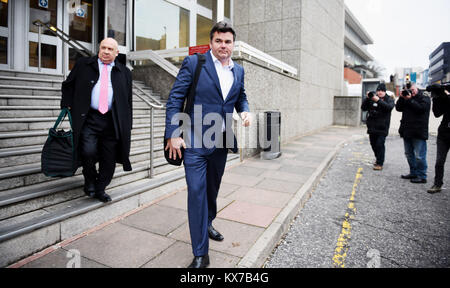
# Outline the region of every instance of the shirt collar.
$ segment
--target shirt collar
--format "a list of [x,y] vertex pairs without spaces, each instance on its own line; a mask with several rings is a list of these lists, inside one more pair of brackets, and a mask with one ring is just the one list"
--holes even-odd
[[[114,61],[109,64],[105,64],[112,67],[116,66],[115,65],[115,62]],[[104,64],[100,59],[99,57],[98,59],[98,63],[100,66],[100,64],[104,65]]]
[[[215,63],[220,64],[221,67],[223,67],[221,62],[213,55],[212,51],[211,49],[210,54],[212,58],[214,64]],[[227,67],[231,70],[234,68],[234,63],[230,57],[229,64],[229,65],[224,67],[224,68]]]

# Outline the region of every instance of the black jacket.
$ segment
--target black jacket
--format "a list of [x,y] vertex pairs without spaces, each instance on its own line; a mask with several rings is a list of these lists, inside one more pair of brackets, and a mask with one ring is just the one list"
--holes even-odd
[[388,136],[390,125],[391,113],[395,105],[394,99],[387,95],[381,99],[376,103],[369,98],[365,99],[361,107],[363,111],[368,111],[368,115],[366,123],[368,129],[367,132],[369,134],[374,134],[379,135]]
[[442,116],[443,115],[444,116],[438,129],[438,138],[439,138],[445,141],[450,142],[450,97],[446,95],[442,96],[441,96],[433,98],[433,112],[435,117],[438,118]]
[[[62,94],[61,107],[71,107],[71,111],[73,126],[75,152],[78,151],[78,146],[80,134],[90,108],[92,91],[99,78],[98,56],[90,57],[80,58],[75,65],[68,77],[62,84]],[[114,94],[112,110],[116,134],[119,139],[119,145],[117,157],[117,162],[123,164],[124,171],[131,171],[131,165],[129,159],[132,123],[132,78],[130,70],[116,59],[115,64],[111,72],[111,78]]]
[[400,136],[404,138],[414,138],[418,139],[427,140],[429,136],[428,131],[431,102],[430,98],[419,91],[417,95],[408,100],[400,97],[396,104],[396,110],[403,113],[399,130]]

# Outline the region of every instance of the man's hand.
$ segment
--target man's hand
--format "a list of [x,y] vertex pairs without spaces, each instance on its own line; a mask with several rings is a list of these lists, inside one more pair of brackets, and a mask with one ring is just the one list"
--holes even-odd
[[249,127],[251,125],[250,114],[247,112],[242,112],[241,114],[241,118],[243,122],[242,126],[243,125],[245,127]]
[[177,159],[177,154],[180,159],[183,157],[182,156],[181,151],[181,147],[185,148],[186,150],[186,145],[183,139],[184,138],[179,137],[177,138],[172,138],[168,139],[167,144],[165,148],[165,151],[169,150],[169,158],[175,160]]
[[381,99],[379,97],[375,95],[376,96],[372,97],[372,101],[376,103]]

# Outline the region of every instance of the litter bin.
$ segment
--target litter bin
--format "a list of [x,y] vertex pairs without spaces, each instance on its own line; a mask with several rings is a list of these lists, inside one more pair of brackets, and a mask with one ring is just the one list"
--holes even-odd
[[278,111],[265,111],[264,114],[264,125],[265,123],[263,150],[261,154],[261,158],[265,160],[272,160],[281,157],[281,147],[280,149],[281,143],[281,113]]

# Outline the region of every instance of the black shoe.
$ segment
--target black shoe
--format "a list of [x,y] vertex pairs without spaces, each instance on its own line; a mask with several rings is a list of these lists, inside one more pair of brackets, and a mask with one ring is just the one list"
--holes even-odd
[[216,230],[215,229],[212,225],[208,227],[208,234],[210,239],[217,241],[223,241],[224,239],[223,235]]
[[427,183],[427,180],[426,179],[422,179],[422,178],[417,177],[410,180],[411,183],[419,184],[423,184]]
[[433,185],[432,188],[431,188],[428,190],[426,191],[430,194],[433,194],[438,193],[442,191],[442,186],[437,185]]
[[95,196],[95,190],[96,192],[95,185],[94,183],[85,183],[84,187],[84,191],[87,196],[91,197],[91,198]]
[[95,193],[95,198],[99,199],[100,201],[105,203],[110,202],[112,201],[111,197],[103,191],[101,192],[99,192]]
[[406,179],[410,180],[418,177],[414,175],[409,174],[407,175],[401,175],[402,180],[403,179]]
[[192,262],[188,267],[189,268],[206,268],[208,267],[210,263],[209,260],[209,256],[207,255],[205,256],[198,256],[194,257],[194,258]]

